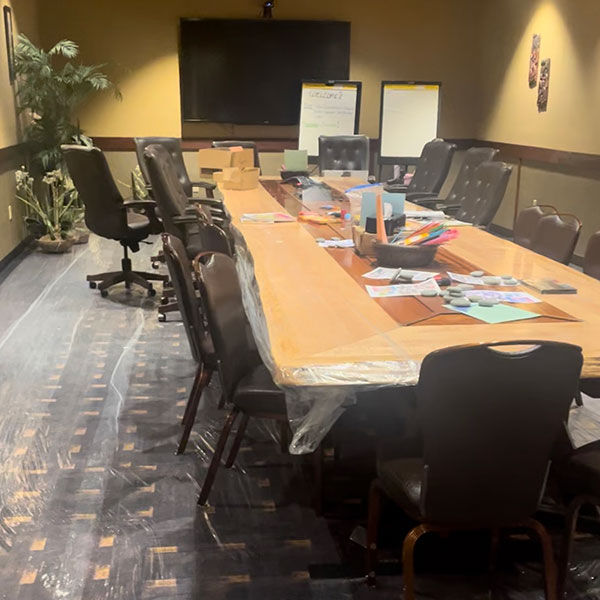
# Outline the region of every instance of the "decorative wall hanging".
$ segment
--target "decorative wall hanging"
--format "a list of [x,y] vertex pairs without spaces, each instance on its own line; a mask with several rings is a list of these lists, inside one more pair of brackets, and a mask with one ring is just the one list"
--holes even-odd
[[11,85],[15,80],[14,55],[13,27],[12,26],[12,12],[10,6],[3,6],[3,12],[4,24],[7,53],[8,65],[9,78]]
[[546,112],[548,102],[549,84],[551,61],[550,57],[541,61],[541,65],[539,81],[538,96],[537,102],[538,108],[538,112]]
[[529,73],[528,77],[529,83],[529,87],[533,89],[536,87],[537,83],[539,67],[539,60],[541,40],[541,37],[538,33],[533,35],[532,43],[529,66]]

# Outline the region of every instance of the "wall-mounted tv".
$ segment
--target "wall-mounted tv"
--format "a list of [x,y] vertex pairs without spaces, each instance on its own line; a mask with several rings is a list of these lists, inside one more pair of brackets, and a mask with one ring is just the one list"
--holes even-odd
[[293,125],[298,123],[302,80],[313,79],[347,80],[349,76],[350,23],[334,21],[307,21],[267,19],[257,20],[182,19],[180,26],[180,78],[183,121],[220,122],[238,124]]

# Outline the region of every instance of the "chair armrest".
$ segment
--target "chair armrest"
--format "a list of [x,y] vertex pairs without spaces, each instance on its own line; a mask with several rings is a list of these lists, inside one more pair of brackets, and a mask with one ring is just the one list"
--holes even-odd
[[134,199],[130,200],[125,200],[122,205],[126,208],[135,208],[148,209],[154,211],[157,206],[156,202],[152,200]]
[[123,201],[123,207],[126,212],[129,209],[141,209],[143,213],[149,220],[153,232],[158,233],[162,231],[163,227],[155,212],[157,205],[155,201],[146,199],[147,200],[138,199],[128,200]]
[[436,197],[432,197],[430,198],[423,198],[416,200],[416,201],[412,199],[409,201],[413,202],[419,206],[424,207],[430,209],[437,209],[438,205],[443,205],[443,199]]
[[461,207],[461,205],[460,204],[448,205],[442,205],[444,204],[440,205],[440,210],[443,210],[446,214],[451,216],[455,216],[458,211]]
[[196,182],[190,182],[193,187],[198,187],[206,189],[214,190],[217,187],[215,183],[203,181],[198,181]]
[[203,205],[220,209],[222,209],[224,205],[222,201],[209,198],[189,198],[189,202]]
[[172,217],[172,222],[177,225],[184,224],[198,224],[199,216],[195,213],[187,213],[189,214],[176,216]]
[[441,200],[435,192],[410,192],[406,194],[406,200],[412,202],[422,199],[436,199]]

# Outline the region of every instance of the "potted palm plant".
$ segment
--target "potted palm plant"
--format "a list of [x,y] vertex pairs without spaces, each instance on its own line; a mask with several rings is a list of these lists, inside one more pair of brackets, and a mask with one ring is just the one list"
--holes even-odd
[[[80,105],[93,94],[110,91],[117,99],[121,98],[119,90],[102,71],[103,65],[83,65],[74,62],[79,53],[78,44],[69,40],[61,40],[47,51],[37,47],[24,35],[19,35],[15,54],[15,72],[18,79],[17,100],[19,112],[25,115],[23,135],[28,151],[28,169],[23,168],[17,172],[17,198],[27,206],[26,222],[30,232],[39,240],[41,249],[55,252],[66,251],[73,243],[72,238],[86,239],[81,231],[83,210],[76,191],[68,175],[60,148],[62,144],[74,144],[91,145],[92,141],[81,130],[76,115]],[[72,235],[74,225],[79,231],[77,236]]]

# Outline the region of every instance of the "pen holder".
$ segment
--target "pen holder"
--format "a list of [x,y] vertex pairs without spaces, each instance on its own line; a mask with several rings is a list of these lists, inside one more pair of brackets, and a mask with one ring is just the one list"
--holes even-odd
[[[384,219],[384,224],[386,235],[391,236],[394,232],[395,229],[405,226],[406,222],[406,216],[404,215],[394,216],[389,219]],[[367,217],[365,224],[365,231],[370,234],[376,234],[376,217]]]
[[383,244],[376,242],[373,248],[379,266],[385,267],[398,268],[402,267],[409,268],[426,267],[434,260],[438,247],[437,245],[425,246],[410,246],[391,244]]

